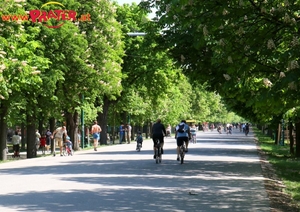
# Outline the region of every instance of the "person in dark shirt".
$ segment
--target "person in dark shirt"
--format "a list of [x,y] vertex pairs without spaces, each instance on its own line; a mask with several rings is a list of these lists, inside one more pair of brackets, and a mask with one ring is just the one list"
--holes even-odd
[[155,144],[157,139],[159,139],[161,146],[162,155],[163,153],[164,137],[166,134],[166,130],[164,125],[162,124],[160,119],[157,119],[156,123],[153,124],[152,129],[153,148],[154,152],[154,160],[155,158]]

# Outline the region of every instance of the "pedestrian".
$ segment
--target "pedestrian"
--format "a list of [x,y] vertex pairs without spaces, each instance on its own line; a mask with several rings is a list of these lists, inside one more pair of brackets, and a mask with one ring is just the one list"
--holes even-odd
[[119,143],[122,144],[123,139],[125,132],[124,125],[122,122],[119,128]]
[[63,127],[59,127],[52,133],[55,139],[54,145],[54,149],[53,156],[55,156],[55,146],[58,145],[60,149],[60,156],[63,156],[62,152],[63,148],[63,137],[64,135],[67,136],[67,131],[65,126],[61,126]]
[[154,158],[153,156],[154,160],[156,158],[155,154],[155,150],[156,140],[159,140],[160,142],[161,150],[161,154],[163,154],[164,150],[163,152],[164,140],[164,136],[166,135],[166,131],[165,126],[161,123],[161,119],[157,119],[156,123],[153,124],[152,129],[153,148],[154,154]]
[[131,136],[132,128],[129,122],[127,125],[127,143],[130,144],[131,140]]
[[45,154],[46,138],[46,135],[45,134],[41,136],[40,141],[40,147],[42,151],[42,154]]
[[93,136],[94,144],[94,151],[97,151],[98,142],[100,138],[100,133],[102,130],[100,126],[98,125],[97,121],[94,121],[94,123],[92,127],[91,132]]
[[40,140],[41,136],[38,129],[36,129],[36,135],[35,133],[36,137],[35,140],[36,150],[38,151],[40,147]]
[[20,152],[19,148],[20,150],[21,135],[20,137],[18,131],[15,131],[15,135],[12,136],[12,141],[14,154],[13,157],[18,157],[20,156],[19,152]]
[[46,146],[47,152],[48,154],[51,143],[51,138],[52,134],[50,130],[51,129],[47,129],[46,134]]
[[186,145],[185,153],[186,152],[188,152],[188,147],[189,141],[191,138],[190,127],[187,125],[185,120],[183,120],[176,126],[175,137],[177,141],[177,161],[179,161],[180,146],[184,145],[183,144],[184,141]]

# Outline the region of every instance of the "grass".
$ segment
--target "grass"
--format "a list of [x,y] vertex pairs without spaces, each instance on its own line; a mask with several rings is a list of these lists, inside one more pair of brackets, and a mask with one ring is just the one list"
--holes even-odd
[[288,141],[284,141],[286,142],[284,146],[281,146],[274,144],[274,140],[266,135],[265,135],[260,131],[254,128],[254,132],[258,140],[259,145],[264,153],[268,155],[268,161],[272,164],[276,171],[277,176],[283,181],[286,187],[284,190],[284,192],[290,195],[296,204],[297,203],[300,207],[300,158],[297,158],[290,154],[290,149]]

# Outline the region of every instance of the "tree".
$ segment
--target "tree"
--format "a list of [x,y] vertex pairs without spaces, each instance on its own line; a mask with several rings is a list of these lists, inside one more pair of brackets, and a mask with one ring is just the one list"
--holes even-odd
[[81,6],[79,12],[89,11],[92,22],[80,22],[79,27],[81,31],[86,33],[86,38],[88,42],[88,48],[86,52],[88,56],[88,62],[95,71],[96,72],[93,76],[98,80],[92,84],[95,90],[95,96],[97,96],[96,100],[90,99],[90,101],[95,102],[95,105],[98,109],[98,122],[102,128],[101,137],[101,144],[107,144],[107,136],[108,108],[110,107],[111,101],[113,101],[119,96],[122,89],[121,82],[122,76],[121,69],[122,57],[124,53],[123,48],[121,29],[120,24],[116,21],[115,16],[116,15],[112,4],[108,1],[95,1],[97,0],[88,1],[80,0]]
[[240,114],[246,115],[248,119],[267,121],[274,115],[281,115],[288,109],[299,104],[290,96],[297,97],[296,89],[298,85],[295,80],[299,78],[298,63],[299,52],[297,50],[299,44],[298,33],[299,20],[298,15],[299,6],[296,2],[282,1],[263,2],[251,1],[194,1],[152,1],[142,2],[141,5],[148,8],[152,6],[157,8],[157,21],[163,31],[163,35],[160,40],[162,45],[170,50],[173,56],[184,69],[187,75],[200,82],[207,82],[211,90],[216,91],[225,99],[225,103],[231,105],[231,109]]

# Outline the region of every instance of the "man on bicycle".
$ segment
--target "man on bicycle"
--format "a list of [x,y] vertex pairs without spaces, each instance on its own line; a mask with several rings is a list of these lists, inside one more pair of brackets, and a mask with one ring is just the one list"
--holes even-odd
[[188,152],[188,147],[189,141],[191,138],[190,127],[187,125],[185,120],[182,120],[181,123],[176,126],[175,131],[175,137],[177,141],[177,161],[179,161],[180,147],[181,146],[183,145],[183,142],[185,142],[186,148],[186,152]]
[[160,142],[161,148],[161,152],[163,155],[164,136],[166,135],[166,130],[164,125],[162,124],[160,119],[157,119],[156,123],[153,124],[152,129],[152,136],[154,147],[153,145],[154,155],[154,160],[155,158],[155,150],[156,140],[158,139]]

